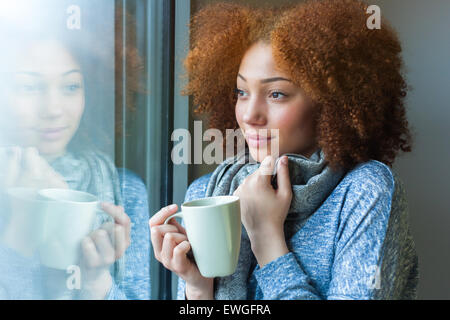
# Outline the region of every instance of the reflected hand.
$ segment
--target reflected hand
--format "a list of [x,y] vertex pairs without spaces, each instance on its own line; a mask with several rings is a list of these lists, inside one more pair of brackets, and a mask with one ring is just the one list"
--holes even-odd
[[40,156],[38,150],[35,148],[28,148],[13,147],[9,148],[0,148],[0,167],[2,172],[0,174],[1,179],[0,183],[2,188],[20,187],[37,188],[35,189],[48,188],[69,188],[63,177],[52,168],[45,159]]
[[104,299],[111,288],[112,283],[112,279],[109,268],[115,261],[122,257],[131,243],[130,235],[131,231],[131,223],[130,219],[122,207],[107,203],[103,203],[101,208],[114,219],[114,223],[110,222],[104,224],[98,229],[94,231],[82,241],[82,269],[81,274],[82,284],[81,299]]

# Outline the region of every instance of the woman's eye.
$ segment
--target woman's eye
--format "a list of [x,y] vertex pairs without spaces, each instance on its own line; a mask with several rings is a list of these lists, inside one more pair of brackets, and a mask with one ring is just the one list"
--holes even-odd
[[22,84],[16,86],[16,91],[23,94],[35,94],[40,92],[42,88],[43,87],[37,84]]
[[235,89],[235,93],[237,98],[246,98],[248,97],[248,93],[243,90],[239,89]]
[[279,99],[286,96],[284,93],[280,92],[273,92],[271,93],[271,97],[273,97],[275,99]]
[[64,86],[63,89],[64,92],[70,94],[74,93],[81,89],[81,85],[79,84],[69,84]]
[[[287,96],[287,95],[281,92],[275,91],[277,92],[272,92],[270,95],[270,97],[278,100],[282,98]],[[235,93],[238,98],[240,98],[247,97],[249,95],[244,91],[239,89],[235,89]]]
[[235,95],[238,97],[242,97],[246,94],[245,93],[244,91],[239,89],[235,89]]

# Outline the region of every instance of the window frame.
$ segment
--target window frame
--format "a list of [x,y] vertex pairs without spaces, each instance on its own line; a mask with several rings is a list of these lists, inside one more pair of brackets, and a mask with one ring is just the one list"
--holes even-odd
[[[123,51],[127,50],[127,33],[136,32],[136,43],[133,43],[141,54],[144,66],[143,81],[146,93],[136,95],[136,110],[131,111],[126,108],[128,102],[126,92],[127,88],[126,77],[115,81],[123,81],[121,107],[122,133],[116,147],[116,158],[119,166],[131,169],[141,176],[146,184],[149,203],[149,215],[151,216],[163,207],[173,203],[182,204],[188,185],[188,164],[173,165],[171,154],[173,143],[171,139],[174,128],[189,129],[189,97],[179,95],[185,83],[181,76],[184,72],[183,61],[189,47],[189,28],[191,0],[115,0],[116,8],[122,7],[122,25],[117,27],[115,31],[123,33],[122,42]],[[178,278],[175,274],[166,269],[155,258],[150,244],[150,261],[151,299],[165,300],[176,299]],[[132,15],[136,20],[136,30],[127,30],[127,13]],[[119,61],[123,76],[132,71],[126,69],[127,65],[125,61]]]
[[[138,94],[135,111],[127,110],[126,92],[127,88],[126,77],[115,81],[123,81],[123,98],[121,102],[122,132],[121,141],[116,144],[116,154],[121,166],[137,172],[143,179],[146,185],[149,205],[149,215],[151,216],[161,208],[174,202],[182,204],[188,181],[188,165],[172,166],[171,153],[173,144],[171,137],[174,127],[188,129],[189,119],[189,98],[180,96],[180,91],[183,85],[177,75],[182,72],[182,63],[188,38],[188,27],[190,7],[190,0],[116,0],[116,8],[123,7],[122,24],[116,32],[122,32],[122,47],[125,52],[127,41],[127,32],[136,32],[136,46],[143,57],[144,69],[143,82],[145,86],[145,94]],[[166,300],[176,298],[177,277],[156,260],[150,243],[150,261],[151,299]],[[127,13],[132,15],[136,20],[136,30],[127,30]],[[126,69],[126,61],[120,61],[124,75],[131,71]],[[139,123],[131,122],[132,112],[136,112],[133,116]],[[177,61],[175,61],[175,52],[177,52]]]

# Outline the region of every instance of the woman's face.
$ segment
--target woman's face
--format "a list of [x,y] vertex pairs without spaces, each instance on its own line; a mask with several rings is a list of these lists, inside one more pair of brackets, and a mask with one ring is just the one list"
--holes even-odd
[[238,99],[236,107],[236,117],[241,130],[247,142],[251,156],[260,163],[267,155],[276,155],[277,151],[271,148],[278,145],[278,155],[289,153],[301,154],[308,157],[313,154],[316,149],[313,118],[313,105],[303,93],[301,89],[289,80],[289,76],[276,68],[270,45],[259,42],[252,46],[246,53],[241,63],[237,80],[237,93]]
[[53,42],[46,42],[33,45],[22,55],[16,59],[12,76],[13,80],[7,94],[7,108],[12,119],[13,133],[13,138],[19,145],[36,147],[43,156],[52,157],[62,155],[78,128],[85,104],[84,83],[80,67],[73,57],[63,46]]

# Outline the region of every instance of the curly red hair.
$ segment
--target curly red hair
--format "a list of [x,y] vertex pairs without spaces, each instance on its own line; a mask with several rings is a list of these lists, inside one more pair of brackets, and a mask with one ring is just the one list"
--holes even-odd
[[401,45],[394,30],[383,19],[381,29],[370,30],[367,26],[367,4],[353,0],[325,0],[308,2],[277,8],[254,8],[247,5],[220,3],[206,6],[191,18],[191,47],[184,62],[189,80],[182,94],[192,95],[194,103],[197,107],[196,112],[209,114],[209,126],[223,130],[238,128],[234,110],[237,99],[234,92],[241,60],[252,44],[261,41],[271,44],[275,61],[278,67],[289,74],[293,82],[304,90],[314,103],[317,112],[315,122],[317,141],[332,167],[350,168],[359,163],[373,159],[392,165],[399,151],[411,152],[411,139],[404,102],[407,91],[407,85],[402,75],[403,62],[401,56]]

